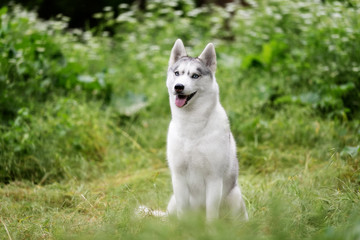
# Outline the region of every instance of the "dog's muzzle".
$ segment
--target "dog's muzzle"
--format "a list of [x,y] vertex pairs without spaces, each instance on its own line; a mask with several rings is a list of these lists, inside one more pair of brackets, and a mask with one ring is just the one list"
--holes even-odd
[[189,95],[184,95],[180,93],[178,94],[176,94],[175,105],[180,108],[185,106],[193,97],[197,92],[194,92]]

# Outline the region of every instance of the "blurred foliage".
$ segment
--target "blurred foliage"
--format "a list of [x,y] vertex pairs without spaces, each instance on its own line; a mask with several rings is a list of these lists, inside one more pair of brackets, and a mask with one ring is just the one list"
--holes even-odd
[[[148,1],[146,12],[140,11],[136,5],[121,4],[115,9],[109,6],[93,16],[100,23],[90,30],[68,29],[69,18],[60,15],[54,20],[45,21],[38,18],[36,13],[28,11],[17,5],[3,6],[0,11],[0,58],[1,176],[2,181],[24,178],[39,182],[50,172],[56,180],[66,177],[66,167],[61,167],[61,161],[68,158],[82,164],[106,161],[103,165],[112,166],[118,162],[121,167],[133,157],[137,159],[137,167],[163,163],[163,149],[166,134],[161,131],[166,127],[169,115],[167,94],[164,88],[164,83],[169,52],[176,38],[182,38],[190,55],[200,52],[207,41],[213,41],[217,49],[219,68],[217,75],[225,105],[230,107],[229,115],[237,141],[243,146],[249,142],[268,143],[273,139],[283,140],[299,146],[320,146],[320,139],[331,141],[336,134],[331,132],[321,137],[314,133],[317,125],[309,125],[301,116],[303,109],[312,109],[313,113],[303,115],[312,118],[311,114],[345,123],[359,116],[360,102],[360,47],[359,4],[355,1],[336,2],[300,1],[248,1],[252,6],[246,8],[232,2],[224,8],[209,4],[199,8],[190,0],[168,1]],[[130,142],[121,144],[122,150],[108,155],[108,145],[114,145],[120,140],[115,137],[101,136],[97,127],[97,120],[104,129],[112,129]],[[342,152],[355,157],[357,149],[356,136],[345,141],[334,143]],[[74,101],[100,118],[84,122],[76,120],[80,111],[86,120],[90,116],[87,111],[69,107],[67,101]],[[151,139],[159,153],[151,160],[141,153],[148,152],[141,147],[148,146]],[[63,123],[54,124],[65,115],[54,111],[67,108],[71,109]],[[299,122],[288,122],[281,114],[299,116]],[[359,131],[356,120],[346,131]],[[89,140],[92,133],[98,137],[99,146]],[[111,117],[100,119],[108,111],[112,112]],[[135,157],[130,152],[134,149],[141,152]],[[147,129],[151,122],[156,122],[158,126]],[[91,108],[86,103],[94,102],[97,107]],[[80,171],[73,171],[74,176],[81,177]],[[124,158],[115,161],[115,153]],[[286,137],[286,129],[294,131]],[[239,97],[247,101],[239,104]],[[76,143],[64,143],[76,139]]]
[[[99,65],[100,59],[104,57],[103,50],[99,45],[106,42],[92,36],[90,32],[66,32],[67,22],[66,18],[55,21],[42,21],[37,18],[35,13],[26,11],[18,6],[11,6],[9,11],[8,7],[3,7],[0,12],[1,22],[0,36],[1,43],[0,52],[1,56],[0,63],[0,118],[5,121],[13,119],[20,108],[27,107],[33,108],[37,103],[46,101],[51,95],[58,94],[62,95],[77,94],[86,94],[92,98],[108,99],[112,87],[104,79],[107,72],[106,66]],[[79,60],[86,59],[86,61]]]
[[70,18],[69,25],[72,28],[81,28],[92,27],[96,25],[97,21],[91,18],[92,14],[102,10],[104,6],[111,6],[115,7],[121,3],[125,3],[130,4],[136,2],[133,0],[109,0],[95,1],[73,0],[52,1],[44,0],[0,0],[0,6],[7,5],[10,3],[14,3],[19,4],[31,11],[36,11],[42,19],[51,19],[55,17],[59,14],[61,14]]
[[359,53],[360,37],[359,7],[357,1],[333,2],[325,3],[310,1],[289,1],[280,1],[261,2],[245,9],[241,5],[233,4],[228,4],[226,8],[210,5],[197,9],[191,1],[162,1],[150,2],[148,6],[149,11],[145,13],[139,12],[134,7],[124,4],[118,7],[123,11],[116,17],[111,7],[93,16],[103,20],[95,29],[99,31],[110,30],[116,33],[114,38],[120,40],[123,48],[132,51],[143,46],[151,54],[148,44],[154,44],[156,51],[164,46],[169,47],[169,37],[173,36],[170,41],[177,37],[183,39],[191,46],[196,45],[204,39],[214,39],[218,46],[227,46],[227,53],[219,52],[219,58],[228,57],[230,52],[233,66],[246,75],[254,71],[260,74],[270,74],[270,78],[279,79],[269,90],[268,106],[280,106],[286,104],[298,104],[311,106],[324,116],[343,119],[352,118],[359,114],[360,104],[360,58]]

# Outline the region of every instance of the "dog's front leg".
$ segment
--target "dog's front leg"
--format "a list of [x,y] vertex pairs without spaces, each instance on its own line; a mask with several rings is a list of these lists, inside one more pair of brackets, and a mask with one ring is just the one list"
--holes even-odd
[[206,216],[208,221],[210,221],[219,217],[219,210],[222,197],[222,193],[223,183],[222,179],[217,177],[213,178],[212,176],[212,178],[208,178],[206,181]]
[[188,207],[189,209],[189,191],[186,180],[186,177],[180,174],[174,174],[173,178],[172,176],[173,189],[175,197],[177,213],[177,214],[179,218]]

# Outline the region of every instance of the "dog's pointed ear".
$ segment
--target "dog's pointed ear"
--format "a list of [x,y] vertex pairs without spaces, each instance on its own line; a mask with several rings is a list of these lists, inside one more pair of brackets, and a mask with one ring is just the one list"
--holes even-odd
[[216,54],[214,45],[211,43],[209,43],[205,48],[201,54],[198,58],[204,62],[207,67],[214,73],[216,70],[216,64],[217,66],[216,58]]
[[169,67],[171,66],[176,62],[182,57],[187,56],[187,54],[183,43],[181,39],[177,39],[172,49],[169,61]]

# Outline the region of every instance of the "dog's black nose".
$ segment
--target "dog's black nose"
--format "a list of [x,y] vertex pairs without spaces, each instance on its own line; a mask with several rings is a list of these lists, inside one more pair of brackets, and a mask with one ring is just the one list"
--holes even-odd
[[178,92],[178,93],[183,91],[184,89],[184,85],[179,83],[174,86],[176,87],[174,87],[176,92]]

